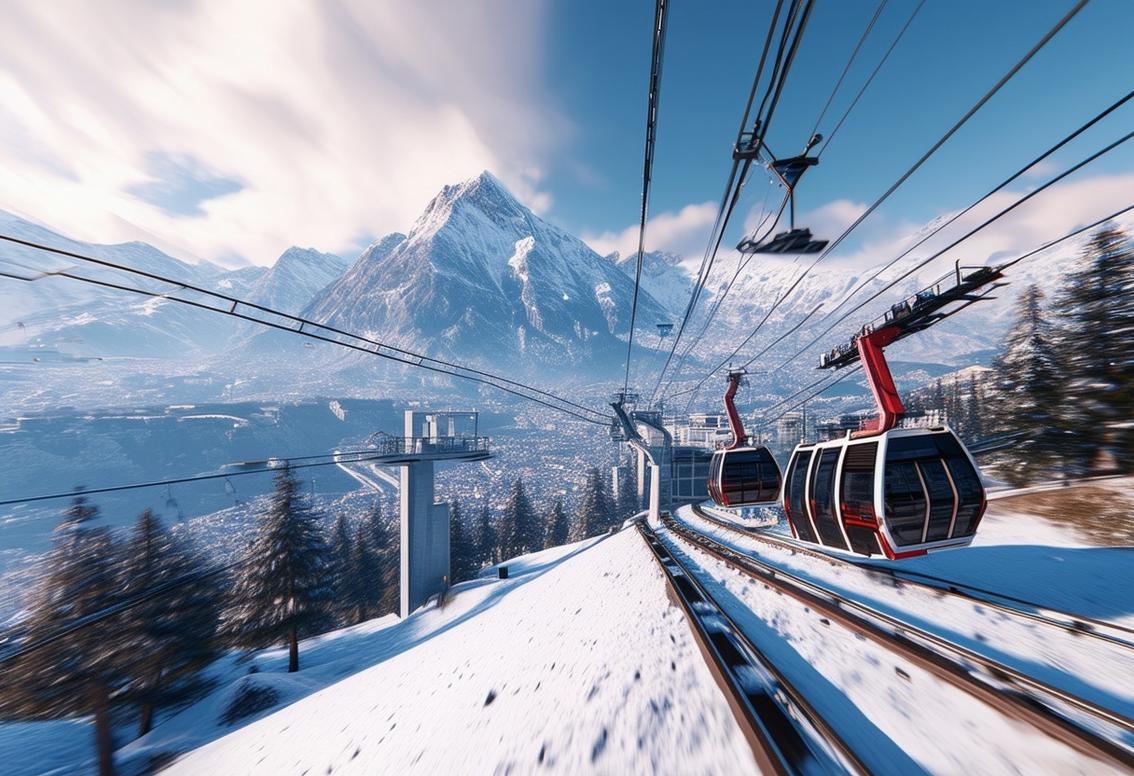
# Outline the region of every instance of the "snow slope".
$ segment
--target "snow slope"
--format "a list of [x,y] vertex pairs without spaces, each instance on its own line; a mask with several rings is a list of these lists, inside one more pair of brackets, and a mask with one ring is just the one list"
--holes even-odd
[[[681,259],[679,255],[662,251],[645,251],[643,256],[642,287],[667,309],[672,319],[680,316],[686,307],[692,290],[692,276],[681,264]],[[635,278],[637,254],[633,252],[623,257],[616,251],[605,257],[631,278]],[[706,301],[711,301],[711,294],[707,292],[702,294]],[[651,331],[654,327],[647,323],[646,329]],[[649,323],[667,322],[657,321]]]
[[[236,680],[120,752],[132,762],[213,740],[172,764],[170,774],[389,773],[527,773],[546,767],[569,773],[741,773],[755,770],[750,751],[692,638],[682,614],[668,602],[664,580],[636,531],[628,530],[608,539],[541,552],[510,563],[510,580],[483,579],[457,586],[443,610],[429,605],[403,621],[377,621],[304,642],[299,675],[283,673],[287,656],[280,649],[256,655],[257,673]],[[277,689],[288,705],[232,731],[216,721],[241,680]]]

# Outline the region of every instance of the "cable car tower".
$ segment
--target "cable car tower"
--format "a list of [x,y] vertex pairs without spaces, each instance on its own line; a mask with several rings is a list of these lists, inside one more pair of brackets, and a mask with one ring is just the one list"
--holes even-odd
[[893,306],[879,319],[862,327],[850,342],[820,356],[820,369],[839,369],[861,361],[879,416],[839,439],[815,444],[800,443],[793,452],[784,483],[782,505],[795,538],[833,550],[863,555],[881,555],[891,560],[919,556],[935,550],[968,546],[972,542],[986,506],[984,489],[975,460],[954,432],[945,426],[926,428],[898,428],[905,409],[884,356],[884,347],[927,328],[977,302],[994,298],[988,294],[1004,285],[1002,268],[980,267],[967,273],[958,263],[954,273]]
[[671,477],[673,462],[673,436],[665,429],[660,410],[637,410],[632,407],[641,399],[636,392],[623,391],[614,394],[610,403],[615,415],[611,428],[611,440],[627,443],[637,454],[637,465],[639,498],[644,496],[643,490],[647,465],[650,474],[649,519],[656,522],[662,513],[670,511],[672,498]]
[[736,249],[743,254],[760,253],[803,254],[819,252],[828,244],[828,240],[815,240],[809,228],[796,228],[794,195],[796,187],[804,172],[819,163],[818,156],[807,156],[808,152],[822,140],[822,135],[817,133],[809,141],[801,155],[778,160],[761,138],[757,140],[756,133],[746,133],[742,137],[743,142],[734,149],[733,159],[760,161],[764,150],[770,158],[767,167],[787,190],[787,202],[789,209],[789,231],[778,233],[770,240],[765,240],[766,236],[755,233],[744,238],[737,244]]

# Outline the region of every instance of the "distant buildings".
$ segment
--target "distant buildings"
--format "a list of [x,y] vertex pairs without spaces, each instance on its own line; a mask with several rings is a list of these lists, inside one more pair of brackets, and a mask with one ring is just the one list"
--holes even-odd
[[726,443],[730,438],[728,418],[724,414],[694,413],[686,417],[671,417],[665,419],[665,427],[672,434],[674,444],[682,446],[694,446],[713,449],[720,443]]

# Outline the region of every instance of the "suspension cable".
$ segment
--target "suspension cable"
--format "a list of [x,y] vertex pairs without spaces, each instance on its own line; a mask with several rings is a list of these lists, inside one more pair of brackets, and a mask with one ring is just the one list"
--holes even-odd
[[[725,218],[725,213],[733,193],[733,188],[740,166],[739,160],[734,158],[710,234],[708,243],[700,265],[696,279],[675,337],[648,402],[652,403],[672,360],[711,271],[715,256],[712,247],[717,232]],[[749,120],[752,108],[783,7],[783,0],[777,0],[768,28],[737,133],[734,147],[739,147]]]
[[[673,359],[686,327],[714,264],[729,221],[743,190],[751,164],[751,159],[744,159],[741,166],[739,159],[734,158],[729,180],[714,224],[698,278],[677,334],[650,396],[650,404],[655,399]],[[752,125],[752,145],[757,148],[761,146],[777,104],[815,0],[808,0],[789,48],[787,41],[798,14],[800,0],[792,0],[770,79]],[[736,149],[742,144],[755,92],[760,82],[766,60],[777,25],[782,5],[782,0],[775,7],[744,115],[737,134]],[[683,352],[682,362],[694,346],[695,342]],[[785,48],[788,56],[784,61]],[[787,201],[785,197],[781,212]],[[738,166],[741,171],[737,179]]]
[[917,4],[896,36],[873,70],[846,109],[835,126],[825,139],[816,154],[817,158],[821,157],[823,153],[841,128],[846,120],[888,59],[927,0],[920,0]]
[[[842,116],[835,128],[825,141],[817,156],[821,154],[887,60],[926,0],[920,0],[887,50]],[[818,118],[810,136],[813,137],[861,48],[888,1],[882,0],[859,40]],[[736,272],[712,310],[698,337],[703,335],[721,303],[739,274],[752,258],[751,254],[739,264]],[[782,300],[782,298],[768,313],[754,332],[742,343],[741,348],[747,344]],[[788,202],[786,195],[775,221],[768,231],[769,235],[778,224],[781,215]],[[693,346],[687,347],[678,365],[676,372],[680,373],[682,367]],[[741,350],[737,347],[723,362],[727,363]],[[675,381],[676,377],[670,380],[663,392],[663,397]],[[721,367],[717,367],[708,376],[716,372]],[[804,274],[810,271],[810,267]]]
[[[823,259],[827,257],[845,238],[879,207],[938,150],[1051,40],[1086,4],[1088,0],[1078,0],[1072,8],[1004,75],[907,170],[851,224],[814,259],[767,311],[754,331],[754,336],[771,315]],[[729,359],[736,355],[737,350],[730,354]]]
[[[1113,212],[1086,225],[1077,228],[1057,238],[1052,239],[1036,248],[1029,251],[1004,264],[998,265],[999,271],[1004,271],[1018,264],[1023,261],[1121,216],[1134,211],[1134,203]],[[824,376],[810,385],[798,390],[790,396],[770,406],[761,417],[763,418],[773,410],[800,394],[814,387],[827,380],[829,376]],[[839,379],[803,401],[807,401],[861,368],[861,362],[858,362]],[[758,425],[765,425],[776,420],[800,404],[799,402],[778,415],[758,421]]]
[[1102,148],[1021,197],[943,248],[917,263],[853,308],[848,310],[803,348],[776,368],[782,368],[799,356],[851,316],[901,282],[949,251],[1039,194],[1134,137],[1134,130]]
[[[746,370],[760,358],[785,339],[799,329],[815,314],[824,306],[822,302],[811,310],[798,322],[787,330],[763,349],[745,362],[739,369]],[[722,362],[709,373],[704,376],[688,393],[692,394],[687,403],[685,413],[689,412],[703,385],[709,380],[711,376],[725,366],[728,362]]]
[[636,262],[635,279],[627,347],[623,395],[628,391],[635,325],[644,259],[644,243],[647,221],[650,186],[656,139],[657,117],[665,37],[667,22],[667,0],[657,0],[653,34],[653,45],[649,83],[642,193],[639,236]]
[[824,317],[822,323],[834,315],[851,298],[924,243],[1019,178],[1125,104],[1134,98],[1134,91],[1130,91],[1068,135],[1030,161],[1025,164],[978,199],[933,228],[912,245],[861,282],[841,300],[839,304]]
[[[93,488],[85,488],[69,491],[0,500],[0,506],[47,501],[73,497],[77,495],[83,496],[118,492],[229,478],[239,476],[277,472],[285,468],[292,470],[343,464],[367,462],[380,459],[384,457],[371,450],[321,454],[316,456],[282,457],[276,459],[286,463],[280,466],[266,466],[255,468],[247,468],[229,472],[197,475],[161,480]],[[336,460],[294,464],[291,461],[335,456]],[[351,456],[339,460],[338,456]]]
[[817,132],[820,125],[864,44],[887,4],[888,0],[880,0],[879,4],[860,37],[840,75],[817,118],[809,137],[813,137]]

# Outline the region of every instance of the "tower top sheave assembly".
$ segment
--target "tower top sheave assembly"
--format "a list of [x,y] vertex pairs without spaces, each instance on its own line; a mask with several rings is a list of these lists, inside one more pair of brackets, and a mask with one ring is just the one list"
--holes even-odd
[[749,161],[759,160],[765,151],[770,159],[766,166],[786,189],[786,203],[789,208],[789,231],[778,233],[770,240],[766,240],[767,234],[759,235],[759,230],[741,240],[736,247],[741,254],[758,253],[802,254],[819,252],[828,244],[828,240],[815,240],[808,227],[796,228],[794,220],[795,212],[794,194],[796,186],[805,172],[819,163],[819,156],[807,156],[812,148],[822,140],[822,134],[814,134],[801,155],[781,159],[776,157],[758,135],[754,132],[743,134],[741,144],[734,149],[733,159]]

